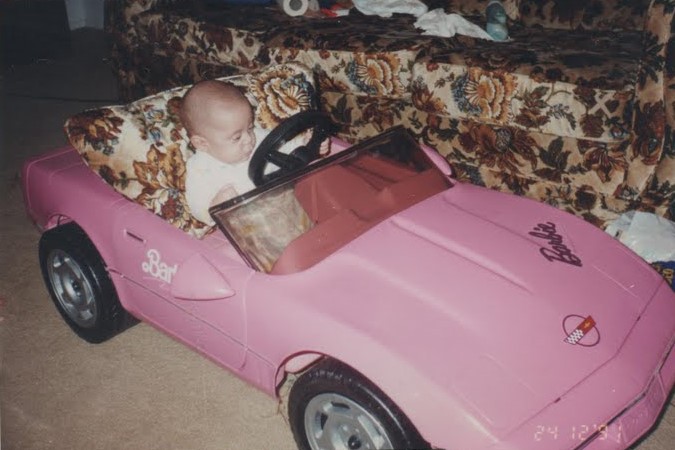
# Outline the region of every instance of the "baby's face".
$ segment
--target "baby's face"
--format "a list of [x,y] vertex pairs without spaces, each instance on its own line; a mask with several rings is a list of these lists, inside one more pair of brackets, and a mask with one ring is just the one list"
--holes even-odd
[[216,109],[210,114],[209,121],[202,129],[200,133],[206,142],[205,148],[199,149],[206,151],[215,158],[227,164],[234,164],[243,162],[248,160],[256,144],[256,140],[253,130],[253,114],[250,105],[246,102],[238,102]]

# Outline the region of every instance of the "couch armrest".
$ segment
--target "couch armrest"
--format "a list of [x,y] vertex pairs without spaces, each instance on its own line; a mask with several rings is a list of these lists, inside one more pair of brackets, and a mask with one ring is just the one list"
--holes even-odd
[[622,194],[627,198],[640,196],[644,209],[649,209],[672,218],[675,211],[675,150],[673,142],[673,128],[675,128],[675,39],[673,33],[674,29],[675,3],[671,0],[652,0],[646,17],[645,30],[643,40],[643,53],[635,93],[635,105],[633,113],[633,129],[634,137],[627,155],[631,165]]
[[104,0],[104,29],[110,39],[111,49],[110,61],[111,67],[117,78],[119,85],[119,91],[121,98],[128,100],[137,97],[138,92],[136,76],[133,68],[137,66],[133,52],[139,45],[139,39],[135,27],[137,18],[142,14],[152,9],[164,6],[188,6],[194,4],[199,4],[202,0]]

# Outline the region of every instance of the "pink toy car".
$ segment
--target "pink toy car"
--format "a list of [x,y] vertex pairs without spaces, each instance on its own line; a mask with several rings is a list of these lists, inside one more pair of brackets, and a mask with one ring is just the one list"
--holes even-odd
[[[418,448],[514,450],[625,449],[653,427],[675,383],[675,295],[661,277],[634,254],[600,230],[564,212],[530,200],[456,182],[444,160],[397,128],[350,148],[334,139],[335,154],[314,162],[313,144],[291,157],[278,156],[275,146],[299,130],[287,127],[266,143],[251,170],[261,187],[210,210],[219,228],[201,239],[190,236],[139,205],[124,198],[91,171],[72,147],[57,150],[27,162],[22,173],[27,211],[41,230],[40,259],[46,284],[62,317],[79,336],[93,343],[110,338],[138,318],[175,337],[274,397],[289,374],[298,374],[289,397],[289,420],[298,446],[304,450]],[[271,160],[284,170],[272,177],[262,169]]]

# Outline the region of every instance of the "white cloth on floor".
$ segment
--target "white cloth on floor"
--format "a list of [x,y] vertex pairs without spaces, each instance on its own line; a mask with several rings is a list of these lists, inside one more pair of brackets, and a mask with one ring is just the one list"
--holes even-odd
[[387,18],[392,16],[393,13],[410,14],[418,17],[428,12],[428,8],[424,3],[419,0],[353,0],[352,3],[360,12],[366,15],[376,15]]
[[648,262],[662,262],[675,261],[675,223],[663,217],[650,213],[638,211],[630,211],[623,214],[609,224],[605,231],[620,241]]
[[430,11],[418,18],[414,25],[416,27],[424,30],[424,35],[432,35],[442,37],[451,37],[457,34],[474,37],[482,39],[493,40],[493,38],[482,28],[478,25],[474,24],[458,14],[447,14],[440,8]]

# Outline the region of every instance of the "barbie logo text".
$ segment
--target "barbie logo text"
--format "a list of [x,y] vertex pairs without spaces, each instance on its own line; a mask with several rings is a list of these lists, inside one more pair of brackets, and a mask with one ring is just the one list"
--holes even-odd
[[161,261],[161,257],[159,251],[155,249],[150,249],[147,253],[148,260],[142,263],[141,265],[143,272],[147,273],[154,278],[170,283],[171,283],[172,277],[177,272],[177,265],[169,266],[165,263]]
[[529,234],[537,238],[543,239],[547,241],[549,247],[541,247],[540,252],[547,260],[552,262],[557,261],[580,267],[582,266],[581,259],[577,256],[563,243],[563,239],[561,235],[557,233],[556,225],[550,222],[538,224]]

